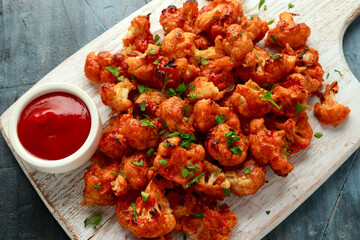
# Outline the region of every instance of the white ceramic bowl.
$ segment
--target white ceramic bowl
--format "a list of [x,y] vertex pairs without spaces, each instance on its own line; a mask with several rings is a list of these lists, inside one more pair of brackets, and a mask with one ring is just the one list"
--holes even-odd
[[[100,117],[96,106],[88,94],[81,89],[73,85],[65,83],[48,83],[32,88],[21,97],[16,103],[12,112],[9,124],[9,133],[10,141],[14,149],[20,158],[40,171],[51,173],[62,173],[71,171],[79,167],[89,160],[96,150],[98,146],[102,133],[102,126]],[[46,160],[37,157],[29,153],[22,145],[17,134],[17,126],[19,118],[24,108],[33,100],[41,96],[52,92],[64,92],[72,94],[80,98],[87,106],[91,117],[91,126],[89,134],[84,144],[73,154],[65,158],[57,160]]]

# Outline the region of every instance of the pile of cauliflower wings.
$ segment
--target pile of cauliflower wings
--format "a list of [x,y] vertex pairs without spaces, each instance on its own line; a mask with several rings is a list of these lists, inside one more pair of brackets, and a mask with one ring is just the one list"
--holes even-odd
[[[116,214],[120,224],[141,239],[172,239],[171,231],[182,231],[195,240],[228,239],[238,219],[227,205],[217,202],[234,194],[240,197],[256,193],[265,183],[265,165],[280,176],[285,178],[294,168],[290,158],[309,146],[313,135],[306,111],[312,109],[307,104],[307,98],[313,95],[321,96],[321,101],[315,105],[315,114],[322,124],[337,126],[345,120],[351,110],[335,101],[334,95],[339,88],[336,82],[328,85],[324,95],[318,91],[322,86],[324,72],[320,64],[318,51],[305,44],[312,30],[304,23],[296,23],[291,13],[283,12],[274,28],[269,29],[269,23],[255,15],[247,17],[239,0],[213,0],[200,9],[196,0],[189,0],[180,8],[170,6],[162,11],[160,22],[164,31],[164,39],[150,32],[150,15],[137,17],[133,20],[123,41],[124,49],[114,54],[106,51],[89,53],[86,59],[84,71],[86,76],[91,82],[100,84],[99,93],[104,104],[112,109],[112,116],[100,142],[98,151],[92,158],[92,164],[84,175],[84,201],[90,205],[116,205]],[[271,52],[256,45],[261,40],[278,52]]]

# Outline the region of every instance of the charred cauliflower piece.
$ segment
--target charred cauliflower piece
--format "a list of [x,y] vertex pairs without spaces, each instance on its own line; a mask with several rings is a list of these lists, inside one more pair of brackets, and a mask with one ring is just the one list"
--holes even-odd
[[135,48],[135,49],[141,52],[143,52],[147,49],[149,44],[153,44],[154,42],[152,33],[150,31],[150,26],[149,15],[145,16],[140,16],[136,17],[131,21],[131,25],[128,29],[128,31],[123,40],[124,47],[125,46],[129,46],[131,43]]
[[142,152],[138,151],[129,157],[125,156],[122,159],[122,161],[120,166],[122,170],[126,177],[126,179],[132,189],[139,189],[144,186],[146,186],[148,182],[147,175],[148,171],[152,165],[148,159],[147,156],[146,152]]

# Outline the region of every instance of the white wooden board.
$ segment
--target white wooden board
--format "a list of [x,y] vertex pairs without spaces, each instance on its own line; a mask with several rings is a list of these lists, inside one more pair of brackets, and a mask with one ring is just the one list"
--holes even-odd
[[[352,74],[345,61],[342,48],[342,37],[347,27],[360,13],[360,0],[293,0],[294,7],[290,11],[301,15],[294,19],[298,22],[306,22],[313,31],[307,43],[320,52],[320,62],[326,72],[330,72],[330,76],[325,83],[337,80],[340,87],[340,91],[336,98],[351,109],[351,113],[345,123],[335,129],[331,127],[322,127],[315,118],[313,112],[309,112],[310,122],[314,132],[322,132],[325,136],[320,139],[314,138],[310,147],[291,159],[295,166],[294,171],[286,178],[277,177],[272,171],[268,171],[266,178],[269,182],[255,195],[241,198],[233,196],[225,201],[238,216],[238,223],[233,232],[231,239],[259,239],[263,237],[283,220],[312,194],[360,145],[360,122],[358,118],[360,114],[360,84]],[[71,239],[136,239],[130,232],[121,228],[115,215],[115,207],[99,207],[81,206],[83,185],[82,177],[85,172],[86,164],[79,169],[66,174],[48,174],[37,171],[22,161],[15,153],[9,141],[8,134],[8,123],[12,108],[11,106],[1,117],[0,122],[1,131],[10,148],[13,152],[19,164],[50,211]],[[97,92],[98,86],[91,83],[84,77],[83,68],[87,54],[92,51],[108,50],[114,53],[122,48],[122,40],[132,19],[136,16],[151,13],[152,32],[162,34],[161,27],[158,22],[161,10],[172,4],[181,6],[184,1],[154,0],[113,27],[70,57],[39,81],[36,85],[48,82],[66,82],[79,86],[93,98],[99,110],[103,122],[106,122],[110,112],[108,108],[103,105]],[[267,11],[257,9],[259,0],[250,1],[243,1],[246,16],[256,13],[262,18],[268,21],[274,18],[278,19],[279,14],[288,9],[288,1],[282,0],[266,0]],[[90,228],[84,229],[83,222],[85,218],[96,213],[102,213],[103,218],[97,229]],[[343,78],[333,71],[335,69],[342,71]],[[200,7],[206,4],[206,0],[199,0]],[[309,103],[312,107],[317,99],[310,99]],[[269,216],[264,212],[270,210]],[[180,239],[180,233],[175,236]]]

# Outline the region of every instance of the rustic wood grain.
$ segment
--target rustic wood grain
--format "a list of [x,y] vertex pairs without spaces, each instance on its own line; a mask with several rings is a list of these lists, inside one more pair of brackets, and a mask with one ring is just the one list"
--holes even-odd
[[[360,6],[359,1],[345,2],[331,5],[332,1],[328,0],[315,5],[310,1],[294,2],[295,7],[292,11],[302,13],[299,19],[308,22],[313,32],[309,42],[311,46],[319,49],[321,56],[320,61],[323,65],[325,70],[331,71],[330,81],[337,79],[340,83],[341,91],[338,98],[352,109],[351,116],[345,125],[336,129],[328,128],[321,128],[315,119],[311,119],[311,123],[315,131],[321,131],[329,138],[319,140],[315,139],[310,149],[304,152],[294,159],[296,170],[286,179],[280,179],[272,174],[268,174],[269,184],[259,193],[254,196],[243,198],[232,198],[227,200],[239,217],[239,224],[232,238],[259,238],[289,214],[315,190],[359,145],[359,138],[358,133],[360,129],[355,117],[359,115],[359,110],[357,106],[360,102],[358,96],[354,97],[359,90],[359,85],[350,72],[343,58],[341,44],[342,35],[349,22],[349,16],[354,18],[357,13],[355,7]],[[62,225],[70,237],[74,238],[85,239],[93,236],[93,239],[102,239],[115,235],[121,239],[126,234],[116,222],[113,207],[101,208],[80,207],[82,185],[81,178],[86,166],[70,173],[58,175],[40,173],[24,164],[18,159],[20,165],[28,176],[52,213]],[[126,26],[133,17],[140,13],[136,13],[125,19],[126,24],[118,24],[96,40],[81,50],[47,75],[39,83],[50,81],[64,81],[71,82],[82,87],[93,96],[105,121],[109,110],[102,106],[96,93],[97,87],[87,82],[84,77],[82,71],[84,60],[87,53],[93,50],[108,50],[117,51],[121,47],[119,43],[125,32]],[[95,233],[91,228],[84,231],[82,223],[86,217],[97,211],[103,212],[102,226]],[[267,12],[260,12],[259,16],[269,20],[276,14],[287,8],[287,3],[280,1],[267,1],[269,8]],[[144,15],[154,9],[152,16],[158,15],[161,10],[169,4],[158,1],[154,1],[143,11]],[[7,142],[7,122],[10,111],[6,111],[1,119],[2,131]],[[248,13],[257,12],[257,3],[244,2]],[[340,80],[333,70],[335,68],[343,72],[344,77]],[[331,17],[338,20],[331,23],[325,20]],[[264,210],[271,210],[271,214],[267,216]],[[153,24],[153,30],[160,29]],[[312,21],[312,16],[318,16]],[[152,18],[153,23],[158,20]],[[345,144],[339,146],[338,142]]]

